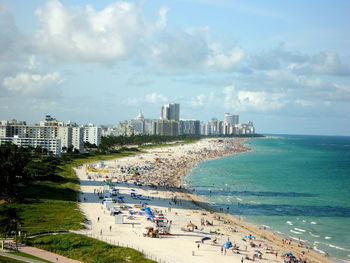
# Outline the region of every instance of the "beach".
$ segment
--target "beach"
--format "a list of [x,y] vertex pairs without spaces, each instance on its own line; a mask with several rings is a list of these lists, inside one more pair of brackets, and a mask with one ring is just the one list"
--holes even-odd
[[[142,252],[148,257],[160,262],[243,262],[253,261],[264,262],[283,262],[294,258],[283,255],[292,255],[307,262],[330,262],[325,256],[308,249],[305,245],[294,240],[285,240],[262,228],[251,225],[224,212],[228,212],[225,208],[215,209],[187,189],[186,175],[198,162],[249,151],[243,144],[243,139],[205,139],[195,143],[149,149],[137,155],[93,164],[84,165],[75,169],[81,185],[80,208],[86,217],[86,228],[78,233],[101,239],[113,244],[132,247]],[[170,233],[155,238],[144,236],[146,228],[155,227],[154,223],[150,221],[148,212],[156,216],[162,214]],[[102,204],[103,198],[115,198],[113,203],[108,199]],[[121,213],[115,217],[110,213]]]

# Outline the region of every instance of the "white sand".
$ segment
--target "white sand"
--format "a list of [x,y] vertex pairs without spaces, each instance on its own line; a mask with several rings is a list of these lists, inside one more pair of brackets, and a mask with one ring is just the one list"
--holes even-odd
[[[87,230],[79,231],[79,233],[98,238],[113,244],[132,247],[142,252],[147,256],[160,262],[176,263],[181,262],[241,262],[242,257],[248,256],[252,258],[256,250],[260,250],[263,254],[261,259],[254,260],[260,262],[284,262],[281,254],[291,251],[299,256],[302,250],[309,262],[328,262],[325,258],[312,252],[308,252],[306,248],[298,248],[297,244],[287,245],[281,243],[281,239],[266,231],[237,220],[227,215],[224,220],[216,220],[222,214],[210,212],[196,205],[192,200],[202,201],[197,197],[175,189],[166,190],[165,188],[154,190],[147,186],[138,187],[132,184],[117,184],[120,195],[125,196],[126,205],[133,206],[145,201],[135,200],[130,197],[131,189],[135,189],[136,193],[152,198],[148,207],[162,211],[168,220],[172,220],[171,235],[158,238],[143,237],[142,230],[146,226],[152,226],[151,222],[146,220],[146,215],[136,215],[134,220],[125,219],[123,224],[114,224],[114,217],[109,215],[109,211],[100,204],[100,200],[94,191],[103,191],[104,178],[88,179],[87,175],[97,177],[98,173],[87,173],[87,164],[75,170],[81,181],[81,209],[89,221],[87,225]],[[247,150],[242,148],[238,141],[234,144],[227,145],[216,140],[202,140],[198,143],[173,147],[148,150],[148,152],[131,157],[122,158],[105,162],[109,173],[101,173],[100,175],[118,178],[113,181],[129,180],[132,176],[120,173],[120,167],[134,165],[143,166],[147,164],[156,168],[140,176],[141,182],[145,177],[150,182],[167,185],[180,186],[180,178],[192,166],[201,160],[212,158]],[[236,254],[230,249],[222,253],[221,246],[228,240],[238,245],[240,254]],[[253,242],[261,247],[253,248],[246,242],[240,239],[251,233],[257,237]],[[187,232],[182,230],[190,221],[199,227],[193,232]],[[201,218],[213,222],[214,226],[201,226]],[[200,241],[204,236],[212,239],[205,241],[198,249],[196,241]],[[278,252],[278,256],[266,253],[268,248],[273,247],[274,251]],[[174,195],[178,200],[177,204],[169,203]],[[220,235],[209,233],[220,228]],[[214,238],[218,239],[216,245],[211,242]],[[129,216],[128,211],[124,211],[125,217]],[[155,161],[156,157],[160,159],[159,163]],[[134,207],[133,211],[140,211]],[[263,240],[262,236],[268,238]]]

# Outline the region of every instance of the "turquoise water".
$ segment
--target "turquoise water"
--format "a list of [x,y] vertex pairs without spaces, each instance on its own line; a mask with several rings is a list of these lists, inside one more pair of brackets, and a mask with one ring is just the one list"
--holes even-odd
[[247,146],[254,150],[250,152],[238,154],[215,160],[207,161],[199,164],[196,168],[192,170],[188,177],[191,187],[195,189],[196,193],[213,204],[238,217],[242,217],[246,220],[260,226],[270,227],[273,232],[293,238],[307,241],[310,246],[319,251],[325,251],[333,255],[346,259],[350,259],[350,137],[312,136],[286,136],[285,138],[263,139],[253,139],[246,142]]

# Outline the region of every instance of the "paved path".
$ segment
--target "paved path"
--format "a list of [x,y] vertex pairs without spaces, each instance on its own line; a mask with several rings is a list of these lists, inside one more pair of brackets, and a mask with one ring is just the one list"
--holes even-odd
[[21,246],[20,248],[19,246],[19,251],[22,252],[33,255],[34,256],[45,259],[52,262],[65,263],[82,263],[79,261],[67,258],[63,256],[40,249],[34,247],[26,246]]
[[25,262],[32,263],[44,263],[41,261],[35,260],[20,256],[11,254],[1,251],[0,252],[0,256],[2,256],[18,260]]

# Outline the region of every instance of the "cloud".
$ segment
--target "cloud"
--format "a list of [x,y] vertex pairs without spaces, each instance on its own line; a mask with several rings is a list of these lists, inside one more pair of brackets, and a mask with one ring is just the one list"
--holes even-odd
[[250,61],[251,67],[258,70],[287,70],[295,74],[310,75],[322,75],[345,76],[350,76],[350,66],[342,61],[337,53],[328,51],[318,53],[314,55],[305,54],[288,50],[283,43],[277,47],[259,54],[251,56]]
[[344,63],[335,52],[324,52],[311,56],[308,60],[303,63],[295,64],[291,65],[292,72],[303,74],[314,74],[323,75],[346,76],[350,76],[350,66]]
[[299,99],[295,101],[295,104],[299,105],[303,107],[308,107],[313,105],[313,102],[312,102],[308,100]]
[[39,51],[43,52],[57,61],[71,61],[85,63],[108,64],[134,56],[143,45],[143,42],[152,31],[158,28],[163,28],[166,24],[166,15],[167,11],[164,7],[160,9],[160,17],[159,21],[153,24],[145,20],[143,13],[141,4],[124,1],[117,1],[110,4],[101,10],[96,10],[91,6],[88,5],[84,8],[76,6],[64,6],[59,0],[50,0],[41,7],[36,10],[35,13],[39,21],[40,29],[36,37]]
[[190,105],[194,107],[211,107],[215,98],[214,92],[210,92],[208,95],[202,94],[192,97],[190,101],[189,102]]
[[22,57],[30,48],[30,44],[28,40],[24,34],[18,29],[15,23],[13,16],[8,13],[6,9],[0,6],[0,69],[0,78],[13,72],[21,67]]
[[161,94],[155,93],[156,92],[149,94],[148,93],[145,97],[145,101],[149,103],[155,104],[159,103],[163,103],[169,100],[168,99],[166,96],[165,96]]
[[13,77],[8,77],[4,78],[2,82],[2,86],[7,90],[10,95],[17,96],[45,97],[52,97],[53,94],[56,94],[56,87],[62,83],[63,79],[58,72],[51,73],[42,75],[40,74],[20,73]]
[[222,45],[211,40],[209,36],[209,31],[207,27],[203,29],[191,30],[172,32],[164,32],[157,38],[157,42],[153,44],[150,52],[152,61],[154,60],[161,65],[168,68],[173,69],[204,71],[236,71],[241,63],[245,59],[245,54],[243,48],[237,47],[223,48]]
[[146,93],[145,97],[134,97],[126,99],[125,104],[131,106],[135,106],[146,103],[151,104],[157,104],[166,103],[168,100],[169,99],[165,96],[161,94],[154,92],[153,93],[147,94]]
[[252,91],[242,90],[236,91],[234,86],[228,86],[223,89],[224,96],[224,105],[227,110],[232,110],[236,112],[241,111],[257,111],[261,112],[272,111],[278,110],[287,104],[287,102],[285,99],[285,95],[281,93],[275,93],[260,91]]

